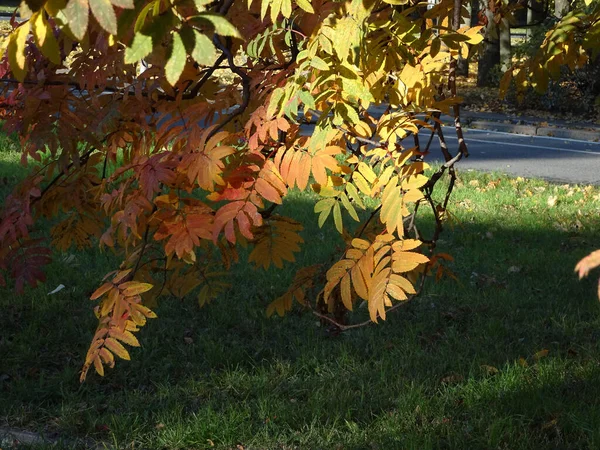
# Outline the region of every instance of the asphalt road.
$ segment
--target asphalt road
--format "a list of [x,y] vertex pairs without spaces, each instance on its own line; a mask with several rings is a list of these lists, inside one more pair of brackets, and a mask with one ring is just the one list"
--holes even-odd
[[[465,129],[464,133],[470,154],[469,158],[464,159],[455,166],[460,170],[471,169],[487,171],[497,171],[516,176],[541,178],[551,181],[571,183],[600,185],[600,143],[541,136],[528,136],[484,130]],[[444,133],[452,153],[456,152],[457,144],[454,128],[444,126]],[[431,148],[432,160],[442,160],[438,142],[434,140]]]

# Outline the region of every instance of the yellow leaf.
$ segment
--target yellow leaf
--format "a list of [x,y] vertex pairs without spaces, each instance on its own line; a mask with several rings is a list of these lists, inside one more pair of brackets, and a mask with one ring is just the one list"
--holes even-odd
[[108,282],[109,283],[105,283],[101,286],[92,294],[90,298],[91,300],[95,300],[99,298],[113,288],[114,286],[112,283]]
[[314,10],[309,0],[296,0],[296,4],[302,9],[307,12],[313,14],[314,12]]
[[28,20],[11,33],[8,45],[8,56],[11,70],[16,78],[20,81],[25,80],[26,69],[25,47],[30,28],[30,23]]
[[495,375],[499,373],[499,371],[496,367],[488,365],[480,365],[481,369],[488,375]]
[[397,300],[404,301],[402,300],[407,300],[407,296],[400,286],[396,285],[397,284],[388,283],[386,291],[389,294]]
[[528,367],[528,364],[526,360],[522,357],[520,357],[518,361],[518,364],[522,367]]
[[422,243],[422,242],[416,239],[404,239],[396,242],[392,245],[394,251],[396,252],[413,250],[419,247]]
[[116,355],[122,359],[126,360],[130,360],[130,356],[126,349],[115,339],[110,337],[105,339],[104,344],[106,348]]
[[31,19],[33,31],[36,43],[43,55],[47,57],[52,62],[55,64],[60,64],[60,53],[58,44],[52,30],[45,17],[45,10],[40,10],[32,15]]
[[127,297],[131,297],[148,291],[154,288],[152,284],[133,281],[125,282],[118,287],[121,289],[123,296]]
[[109,351],[105,348],[101,348],[99,351],[99,355],[102,360],[103,363],[109,365],[110,368],[114,367],[114,355]]
[[401,273],[408,272],[414,269],[420,265],[428,262],[429,258],[423,254],[411,252],[401,252],[399,253],[395,253],[393,257],[392,270],[397,273]]
[[386,301],[390,301],[386,293],[389,277],[391,272],[389,268],[385,268],[373,278],[369,293],[368,307],[371,321],[376,322],[379,316],[383,321],[386,317],[385,308]]
[[121,331],[115,328],[114,328],[109,331],[110,336],[131,346],[136,347],[140,347],[140,344],[137,338],[129,331],[125,330],[126,331]]
[[96,356],[93,361],[94,367],[96,371],[100,376],[104,376],[104,370],[102,362],[99,356]]
[[352,311],[353,308],[351,290],[351,278],[349,274],[347,274],[341,279],[340,286],[340,290],[342,301],[344,305],[348,310]]
[[371,244],[367,241],[363,239],[358,238],[354,238],[352,241],[352,246],[358,249],[360,249],[365,250],[369,248]]

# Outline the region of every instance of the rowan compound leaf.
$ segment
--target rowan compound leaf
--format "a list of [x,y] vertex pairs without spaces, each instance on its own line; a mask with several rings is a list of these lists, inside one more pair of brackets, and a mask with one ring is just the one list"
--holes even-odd
[[313,286],[315,277],[321,266],[319,265],[314,265],[312,266],[304,267],[296,272],[294,279],[287,292],[269,304],[266,311],[267,318],[273,315],[273,313],[277,312],[279,316],[283,316],[285,312],[290,310],[294,299],[299,303],[304,305],[305,291]]
[[280,216],[273,216],[267,220],[263,224],[255,233],[254,248],[250,254],[249,261],[253,263],[257,266],[267,270],[272,264],[279,268],[283,267],[284,261],[295,262],[294,254],[300,251],[300,246],[304,241],[299,234],[303,227],[297,222],[291,219]]
[[168,83],[173,86],[177,83],[184,69],[186,61],[186,52],[181,35],[176,31],[173,35],[171,53],[165,67],[165,73]]
[[92,12],[97,21],[104,30],[113,35],[117,35],[117,20],[116,15],[114,9],[110,0],[88,0]]
[[89,17],[89,7],[88,0],[68,0],[67,6],[64,10],[64,13],[71,31],[76,38],[81,41],[84,37],[88,27]]

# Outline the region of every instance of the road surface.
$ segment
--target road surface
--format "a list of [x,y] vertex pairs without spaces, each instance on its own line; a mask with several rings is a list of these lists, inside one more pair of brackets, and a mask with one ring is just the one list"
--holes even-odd
[[[470,154],[469,158],[461,160],[456,166],[459,170],[472,169],[488,171],[499,171],[512,175],[533,178],[541,178],[551,181],[571,183],[600,185],[600,143],[541,136],[528,136],[484,130],[463,129]],[[456,152],[457,144],[454,128],[444,126],[444,134],[452,152]],[[435,139],[431,149],[433,160],[442,160],[438,142]]]

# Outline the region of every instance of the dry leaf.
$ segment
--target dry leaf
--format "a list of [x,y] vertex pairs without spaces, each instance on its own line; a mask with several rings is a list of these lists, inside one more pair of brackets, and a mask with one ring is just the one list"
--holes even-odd
[[480,367],[486,374],[487,375],[495,375],[500,372],[499,371],[496,367],[488,365],[481,365]]
[[522,357],[520,357],[518,361],[518,364],[522,367],[528,367],[528,364],[526,360]]
[[543,349],[534,354],[533,358],[537,361],[547,356],[549,352],[547,349]]

